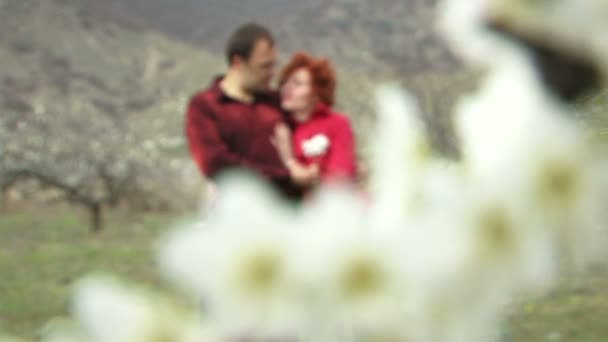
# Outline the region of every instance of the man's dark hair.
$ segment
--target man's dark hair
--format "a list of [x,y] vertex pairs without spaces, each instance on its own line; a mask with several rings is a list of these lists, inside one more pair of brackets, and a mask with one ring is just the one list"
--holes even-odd
[[228,65],[231,65],[234,57],[239,56],[245,60],[249,60],[256,43],[261,40],[266,40],[272,44],[274,44],[274,38],[271,32],[264,27],[256,23],[249,23],[242,26],[232,33],[228,41],[226,48],[226,54]]

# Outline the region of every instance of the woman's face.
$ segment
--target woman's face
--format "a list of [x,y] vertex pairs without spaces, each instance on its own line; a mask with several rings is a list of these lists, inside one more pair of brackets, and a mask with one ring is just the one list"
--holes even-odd
[[291,75],[281,87],[281,105],[284,110],[294,113],[311,113],[315,106],[317,101],[312,88],[312,78],[310,72],[305,68],[300,68],[293,72]]

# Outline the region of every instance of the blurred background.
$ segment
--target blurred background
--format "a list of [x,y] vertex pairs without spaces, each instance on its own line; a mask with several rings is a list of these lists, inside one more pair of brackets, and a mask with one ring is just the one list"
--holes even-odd
[[[67,294],[73,281],[89,271],[107,271],[160,287],[152,252],[158,233],[198,210],[205,185],[189,157],[183,132],[185,107],[190,96],[208,85],[212,77],[225,71],[224,43],[232,30],[252,19],[268,26],[276,35],[283,62],[297,49],[329,58],[339,70],[338,108],[352,118],[357,134],[361,158],[367,158],[374,120],[373,85],[386,80],[400,82],[417,96],[436,149],[447,156],[456,156],[458,149],[451,126],[451,109],[457,97],[475,88],[478,72],[465,69],[446,47],[433,28],[437,0],[171,0],[0,0],[0,331],[35,338],[50,319],[67,314]],[[608,315],[608,279],[599,272],[586,280],[565,279],[563,288],[538,301],[513,302],[513,319],[506,331],[516,341],[600,341],[608,338],[608,328],[604,323]],[[606,92],[588,98],[581,104],[600,114],[606,111]]]

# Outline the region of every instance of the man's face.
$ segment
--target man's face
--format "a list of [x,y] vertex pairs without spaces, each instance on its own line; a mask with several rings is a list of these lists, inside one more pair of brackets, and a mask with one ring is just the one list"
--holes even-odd
[[263,92],[269,90],[275,71],[277,56],[277,52],[274,46],[266,39],[258,40],[255,45],[249,60],[243,60],[240,67],[244,88],[252,93]]

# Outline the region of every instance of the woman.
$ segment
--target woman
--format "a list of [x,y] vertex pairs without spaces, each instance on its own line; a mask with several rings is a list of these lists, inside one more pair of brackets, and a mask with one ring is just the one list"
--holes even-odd
[[282,71],[280,78],[281,107],[288,113],[293,132],[291,136],[287,127],[278,128],[273,142],[295,183],[305,187],[314,185],[320,182],[354,182],[356,177],[356,164],[355,143],[349,118],[333,110],[336,82],[334,69],[327,60],[314,58],[304,53],[297,53]]

